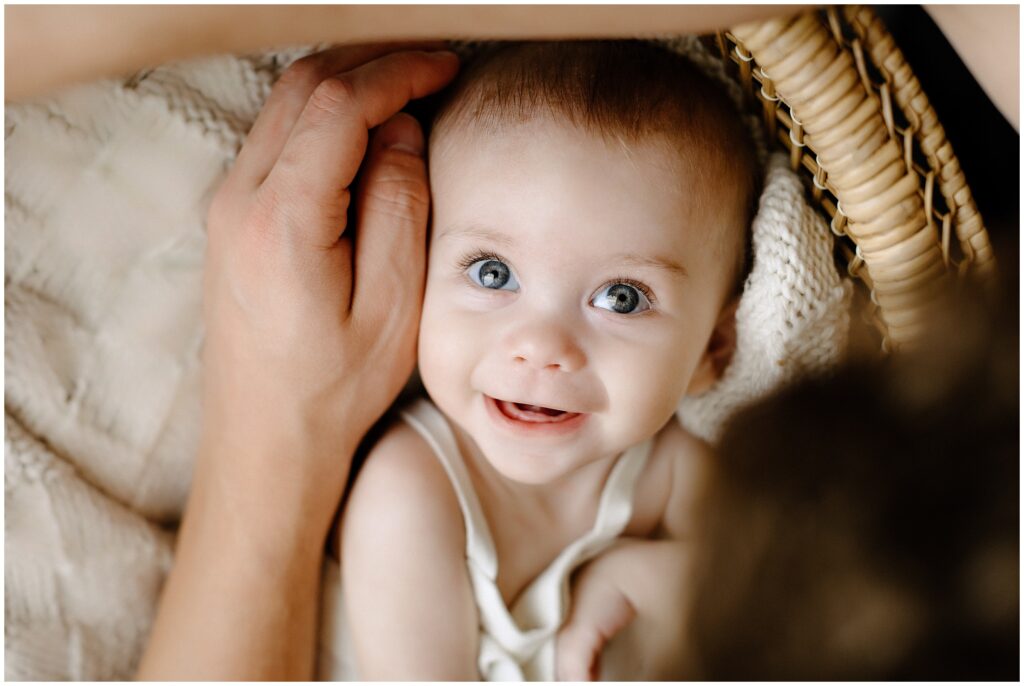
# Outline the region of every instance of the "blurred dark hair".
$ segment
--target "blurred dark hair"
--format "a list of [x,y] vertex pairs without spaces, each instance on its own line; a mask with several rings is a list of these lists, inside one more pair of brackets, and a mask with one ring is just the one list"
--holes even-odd
[[1014,301],[990,317],[978,292],[964,297],[945,323],[935,325],[929,345],[881,362],[854,364],[829,378],[803,382],[738,415],[728,429],[700,508],[691,627],[700,676],[707,679],[866,680],[1018,679],[1019,671],[1019,337]]

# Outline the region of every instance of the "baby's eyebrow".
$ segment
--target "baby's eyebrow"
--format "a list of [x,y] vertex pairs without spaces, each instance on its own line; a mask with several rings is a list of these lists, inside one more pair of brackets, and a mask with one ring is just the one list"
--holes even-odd
[[464,226],[446,227],[446,229],[439,234],[438,239],[451,238],[473,238],[488,241],[499,244],[506,247],[510,247],[514,245],[513,239],[507,235],[490,230],[479,226],[469,225]]
[[630,265],[642,267],[651,267],[667,271],[680,278],[688,278],[688,272],[682,265],[670,258],[658,255],[646,255],[634,253],[625,253],[614,256],[612,259],[617,262],[623,262]]
[[[667,271],[679,278],[688,278],[688,272],[683,266],[673,259],[659,255],[647,255],[636,253],[621,253],[610,258],[610,262],[623,263],[633,266],[654,268]],[[514,239],[508,235],[475,225],[460,225],[462,226],[447,227],[438,234],[438,240],[449,238],[468,238],[488,241],[506,247],[513,247],[515,243]]]

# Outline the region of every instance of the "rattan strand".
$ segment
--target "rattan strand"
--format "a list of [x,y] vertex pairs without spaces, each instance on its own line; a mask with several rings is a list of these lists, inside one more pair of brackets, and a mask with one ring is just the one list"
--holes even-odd
[[[768,135],[790,151],[791,166],[807,170],[811,195],[831,218],[832,231],[853,241],[855,251],[839,244],[850,274],[863,280],[877,309],[865,315],[882,330],[885,349],[914,343],[951,274],[967,275],[994,283],[995,263],[988,237],[955,155],[933,110],[894,41],[870,8],[852,7],[839,12],[830,7],[824,14],[814,12],[742,26],[718,36],[719,49],[738,66],[738,78],[759,101]],[[962,260],[951,257],[950,234],[956,232]],[[868,63],[883,77],[879,83],[872,77]],[[916,159],[926,160],[927,170]]]
[[891,85],[893,96],[915,130],[915,136],[931,168],[938,177],[939,189],[951,214],[956,216],[955,229],[970,272],[981,280],[994,282],[996,275],[994,255],[989,239],[962,170],[935,112],[897,45],[873,10],[866,7],[851,6],[844,8],[844,17],[858,37],[868,46],[868,54],[875,66]]

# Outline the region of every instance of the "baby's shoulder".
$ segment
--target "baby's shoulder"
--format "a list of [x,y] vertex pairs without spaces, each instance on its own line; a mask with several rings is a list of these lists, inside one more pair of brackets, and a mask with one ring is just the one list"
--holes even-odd
[[404,421],[397,419],[388,425],[369,451],[352,487],[343,514],[343,529],[350,530],[367,526],[379,532],[387,528],[403,536],[427,533],[435,537],[446,535],[464,538],[464,526],[457,496],[444,468],[425,439]]
[[650,533],[674,538],[683,535],[684,530],[688,529],[695,498],[706,475],[712,453],[710,446],[684,429],[674,416],[655,437],[647,464],[638,484],[636,498],[637,511],[634,520],[639,524],[646,524]]
[[712,454],[712,449],[706,442],[687,431],[674,415],[655,437],[650,459],[652,463],[660,461],[664,463],[678,476],[682,476],[691,470],[699,468]]
[[341,518],[340,559],[345,615],[351,640],[350,655],[364,679],[434,675],[466,677],[475,674],[477,619],[473,591],[466,560],[465,529],[457,499],[444,470],[424,439],[403,421],[389,425],[369,453],[355,481]]

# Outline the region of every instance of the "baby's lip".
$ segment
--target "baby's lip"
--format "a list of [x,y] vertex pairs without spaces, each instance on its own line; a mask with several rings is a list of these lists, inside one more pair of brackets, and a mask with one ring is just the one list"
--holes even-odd
[[582,414],[555,406],[540,403],[506,400],[491,398],[503,415],[515,421],[527,423],[542,424],[558,423],[572,419]]
[[536,405],[496,399],[484,394],[484,403],[487,413],[501,431],[516,439],[561,440],[577,434],[586,423],[590,415],[562,410],[542,405]]

